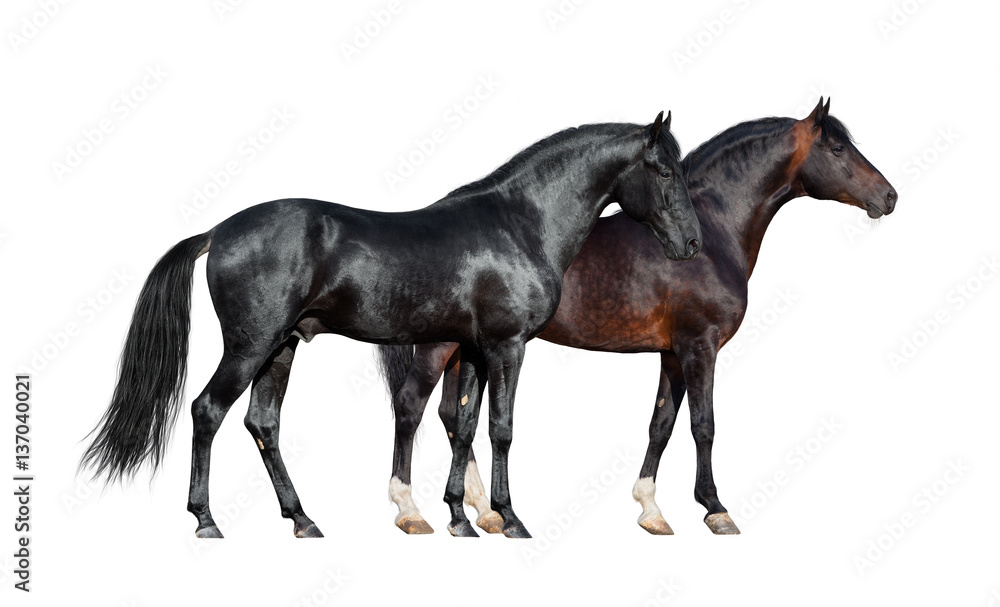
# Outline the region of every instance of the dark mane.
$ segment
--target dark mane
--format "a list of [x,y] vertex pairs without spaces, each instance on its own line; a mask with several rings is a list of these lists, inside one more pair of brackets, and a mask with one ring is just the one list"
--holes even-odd
[[821,136],[825,139],[830,137],[856,143],[855,139],[846,126],[838,119],[831,115],[827,114],[821,122],[822,131]]
[[[640,125],[627,123],[599,123],[572,127],[555,133],[538,141],[517,153],[502,165],[486,176],[478,180],[459,187],[448,194],[447,198],[469,194],[479,193],[495,186],[519,172],[527,165],[544,161],[545,155],[565,142],[576,138],[592,135],[615,137],[644,127]],[[662,130],[659,139],[660,144],[675,159],[680,159],[680,146],[671,133]]]
[[[737,124],[719,133],[688,153],[681,163],[686,175],[710,162],[716,162],[727,157],[735,150],[741,148],[751,141],[759,140],[765,142],[786,132],[796,120],[792,118],[769,117]],[[821,136],[824,140],[831,137],[853,142],[853,138],[846,126],[837,118],[827,114],[821,122]]]

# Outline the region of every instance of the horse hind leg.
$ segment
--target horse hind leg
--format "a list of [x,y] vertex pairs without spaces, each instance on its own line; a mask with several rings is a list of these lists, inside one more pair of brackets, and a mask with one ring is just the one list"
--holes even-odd
[[393,471],[389,487],[389,496],[399,509],[394,523],[407,534],[433,534],[433,529],[422,516],[412,497],[411,486],[411,468],[414,439],[426,405],[447,361],[456,347],[452,344],[436,344],[432,346],[416,346],[414,357],[403,385],[393,397],[395,428],[393,463]]
[[246,427],[255,440],[277,496],[282,517],[292,519],[294,523],[294,536],[301,538],[316,538],[324,536],[312,520],[305,514],[284,463],[279,447],[280,413],[282,403],[287,386],[298,338],[292,337],[275,350],[261,369],[253,383],[250,405],[244,421]]
[[265,357],[236,357],[227,349],[215,373],[201,393],[192,403],[193,432],[191,474],[187,509],[198,518],[196,536],[202,538],[223,538],[222,534],[212,517],[209,505],[209,479],[211,448],[214,437],[232,405],[252,381]]
[[683,374],[677,357],[671,352],[662,352],[661,357],[661,367],[659,384],[653,413],[649,428],[649,444],[639,477],[633,488],[633,498],[642,505],[643,511],[638,520],[638,524],[649,533],[656,535],[673,535],[673,530],[663,516],[655,500],[655,480],[663,451],[669,439],[686,389]]

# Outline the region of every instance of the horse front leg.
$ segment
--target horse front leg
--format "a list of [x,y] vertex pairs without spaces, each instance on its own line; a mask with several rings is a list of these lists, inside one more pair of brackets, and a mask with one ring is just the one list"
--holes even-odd
[[[465,479],[465,490],[464,503],[474,507],[477,511],[476,525],[491,534],[502,532],[503,518],[492,509],[485,487],[480,477],[473,447],[470,447]],[[442,386],[442,396],[439,408],[439,416],[445,428],[450,442],[454,442],[460,405],[459,386],[460,351],[456,349],[447,363]]]
[[393,463],[393,471],[389,486],[389,498],[397,505],[399,512],[395,519],[395,525],[408,534],[433,534],[433,529],[422,516],[412,498],[411,487],[411,469],[413,446],[416,432],[428,400],[446,365],[457,348],[456,344],[440,343],[416,346],[413,360],[404,384],[392,398],[395,417],[395,429]]
[[684,345],[678,352],[685,380],[687,384],[692,433],[696,443],[697,465],[695,499],[708,510],[704,521],[713,533],[721,535],[740,534],[739,530],[719,500],[713,473],[711,456],[714,439],[714,416],[713,403],[714,373],[718,351],[715,341],[706,336],[701,336]]
[[490,405],[489,428],[493,451],[491,501],[492,508],[504,519],[503,534],[511,538],[531,538],[530,534],[515,514],[511,504],[508,475],[508,457],[512,439],[513,406],[520,369],[524,358],[525,342],[520,339],[511,339],[486,352],[486,362],[490,394]]
[[453,398],[457,398],[456,406],[455,428],[451,431],[452,461],[445,493],[444,500],[449,506],[452,517],[448,527],[449,532],[455,537],[479,537],[464,512],[465,482],[471,447],[474,438],[484,389],[487,381],[486,366],[481,353],[468,346],[463,346],[458,377],[458,390],[454,392]]
[[633,488],[633,498],[642,505],[643,511],[638,520],[638,524],[649,533],[656,535],[672,535],[673,531],[663,516],[655,501],[655,481],[662,454],[672,433],[677,414],[684,396],[686,387],[682,370],[676,355],[672,351],[661,352],[661,365],[658,389],[652,417],[649,428],[649,443],[639,477]]

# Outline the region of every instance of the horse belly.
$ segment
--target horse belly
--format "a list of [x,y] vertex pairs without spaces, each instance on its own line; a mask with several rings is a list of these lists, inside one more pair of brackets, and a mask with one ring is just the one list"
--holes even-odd
[[558,309],[554,318],[540,335],[541,339],[566,346],[591,350],[617,352],[642,352],[667,350],[671,345],[671,332],[665,318],[662,304],[648,311],[628,308],[619,300],[609,300],[606,306],[580,306],[564,299]]

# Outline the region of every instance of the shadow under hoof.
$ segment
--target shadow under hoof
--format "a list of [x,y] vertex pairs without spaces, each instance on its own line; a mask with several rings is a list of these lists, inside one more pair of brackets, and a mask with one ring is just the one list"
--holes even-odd
[[482,529],[488,533],[495,534],[503,532],[503,528],[504,522],[502,517],[496,511],[491,511],[486,514],[478,518],[476,524]]
[[517,539],[530,539],[532,536],[520,522],[503,526],[503,532],[506,537]]
[[448,530],[451,535],[457,537],[479,537],[479,535],[472,526],[469,521],[464,521],[457,525],[449,525]]
[[655,535],[674,535],[674,532],[663,516],[658,514],[644,519],[639,519],[638,524],[649,533]]
[[311,524],[303,529],[295,531],[295,537],[300,538],[323,538],[324,535],[315,524]]
[[217,526],[210,526],[208,527],[198,528],[196,531],[196,537],[204,539],[220,539],[225,538]]
[[738,528],[726,512],[707,515],[705,519],[706,524],[715,535],[737,535],[741,533]]
[[435,531],[424,518],[418,514],[412,514],[396,519],[395,525],[407,534],[431,534]]

